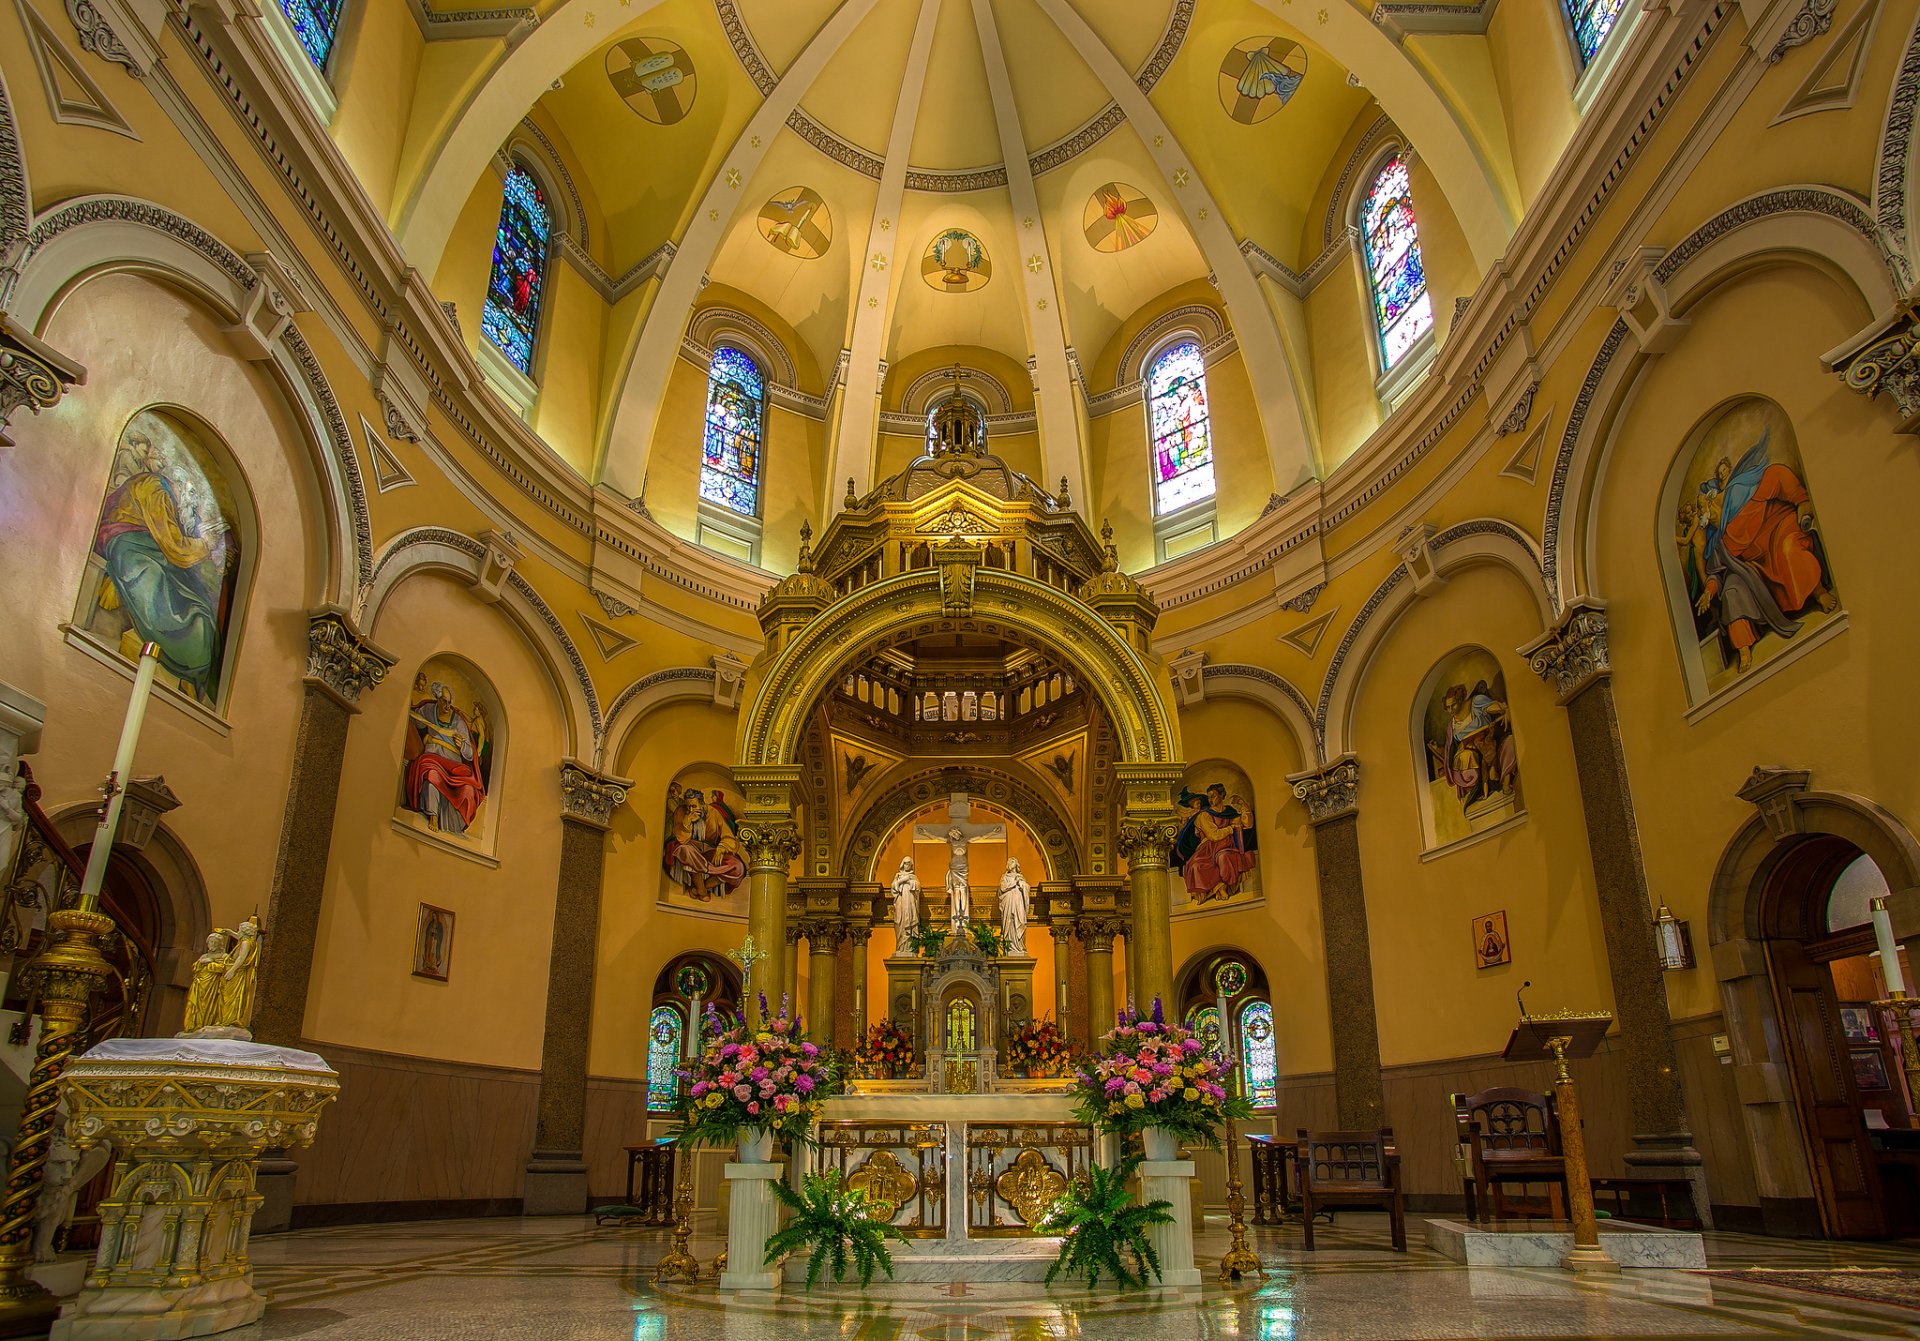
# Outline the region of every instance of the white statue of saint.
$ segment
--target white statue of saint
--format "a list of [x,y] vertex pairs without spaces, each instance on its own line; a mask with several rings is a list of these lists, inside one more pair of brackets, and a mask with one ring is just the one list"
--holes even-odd
[[43,1264],[56,1261],[56,1243],[59,1233],[70,1225],[74,1217],[79,1195],[113,1157],[111,1142],[102,1141],[83,1152],[70,1145],[65,1136],[68,1119],[64,1098],[56,1109],[41,1191],[36,1208],[32,1244],[34,1262]]
[[948,845],[950,856],[945,886],[950,908],[950,925],[955,934],[965,929],[971,919],[971,903],[968,885],[969,867],[968,847],[972,842],[991,840],[1005,841],[1005,826],[1001,824],[977,824],[970,821],[970,803],[965,793],[954,793],[949,798],[947,823],[939,826],[919,825],[915,827],[915,840],[942,842]]
[[904,953],[909,940],[918,933],[920,927],[919,900],[921,886],[914,869],[912,856],[905,856],[892,881],[892,914],[900,953]]
[[1027,953],[1025,940],[1030,911],[1031,895],[1030,885],[1021,870],[1018,859],[1010,857],[998,888],[1002,935],[1009,953],[1022,956]]

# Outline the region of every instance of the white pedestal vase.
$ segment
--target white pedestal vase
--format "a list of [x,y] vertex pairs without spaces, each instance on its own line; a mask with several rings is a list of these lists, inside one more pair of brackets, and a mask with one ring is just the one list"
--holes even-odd
[[726,1270],[720,1275],[718,1284],[721,1291],[775,1290],[779,1282],[779,1267],[765,1265],[766,1243],[778,1226],[779,1204],[771,1185],[785,1175],[785,1166],[771,1163],[734,1163],[723,1166],[729,1192],[729,1222]]
[[112,1191],[101,1204],[101,1244],[84,1286],[52,1326],[51,1341],[166,1341],[224,1331],[259,1320],[267,1302],[253,1287],[248,1247],[252,1217],[262,1201],[254,1186],[257,1163],[265,1148],[298,1149],[312,1144],[321,1110],[339,1094],[339,1076],[315,1053],[240,1041],[203,1039],[120,1039],[104,1042],[73,1062],[64,1076],[71,1143],[81,1150],[111,1140],[118,1159]]
[[1202,1279],[1194,1260],[1191,1188],[1195,1173],[1194,1161],[1152,1157],[1156,1153],[1177,1153],[1178,1141],[1171,1134],[1152,1127],[1141,1133],[1149,1157],[1138,1166],[1142,1205],[1161,1199],[1171,1204],[1172,1222],[1151,1227],[1148,1235],[1161,1264],[1160,1288],[1174,1289],[1199,1288]]

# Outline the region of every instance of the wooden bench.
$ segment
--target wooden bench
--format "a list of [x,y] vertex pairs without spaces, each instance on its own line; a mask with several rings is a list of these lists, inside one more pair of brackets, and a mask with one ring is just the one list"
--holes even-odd
[[1404,1197],[1400,1181],[1400,1158],[1393,1147],[1391,1127],[1376,1131],[1334,1131],[1311,1133],[1302,1128],[1298,1133],[1295,1164],[1302,1209],[1305,1248],[1315,1250],[1315,1216],[1342,1207],[1370,1207],[1388,1210],[1394,1251],[1406,1252]]

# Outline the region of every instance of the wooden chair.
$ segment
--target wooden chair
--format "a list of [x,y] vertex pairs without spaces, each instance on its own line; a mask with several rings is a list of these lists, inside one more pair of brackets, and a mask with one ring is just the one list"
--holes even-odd
[[1550,1217],[1563,1220],[1568,1214],[1567,1176],[1557,1112],[1552,1096],[1513,1087],[1495,1087],[1470,1095],[1452,1095],[1459,1138],[1465,1157],[1462,1177],[1470,1220],[1507,1218],[1506,1187],[1511,1184],[1546,1184]]
[[1391,1127],[1376,1131],[1335,1131],[1312,1133],[1300,1128],[1295,1159],[1298,1192],[1301,1199],[1305,1248],[1315,1251],[1314,1216],[1341,1207],[1366,1206],[1389,1211],[1393,1249],[1406,1252],[1404,1197],[1400,1180],[1400,1158],[1393,1147]]

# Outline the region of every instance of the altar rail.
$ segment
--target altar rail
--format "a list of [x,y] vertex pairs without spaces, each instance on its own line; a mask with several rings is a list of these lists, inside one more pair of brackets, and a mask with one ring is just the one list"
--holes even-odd
[[818,1163],[822,1171],[836,1171],[849,1188],[864,1192],[873,1218],[889,1220],[908,1237],[946,1237],[948,1127],[942,1122],[925,1123],[843,1120],[820,1123]]

